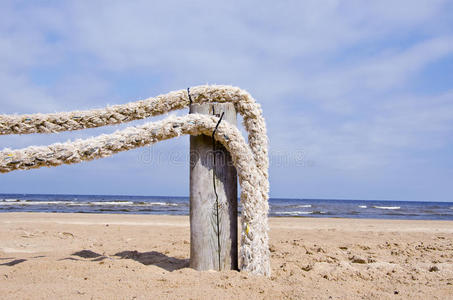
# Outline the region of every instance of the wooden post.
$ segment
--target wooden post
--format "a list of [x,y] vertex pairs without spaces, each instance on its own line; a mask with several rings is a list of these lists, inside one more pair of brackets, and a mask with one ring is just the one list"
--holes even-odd
[[[191,235],[190,248],[190,267],[199,270],[238,270],[237,203],[237,174],[229,153],[220,143],[216,142],[214,154],[212,136],[199,135],[190,137],[190,231]],[[237,124],[236,112],[233,103],[207,103],[205,104],[191,104],[189,113],[194,113],[215,115],[219,117],[224,112],[223,122],[228,122],[234,125]]]

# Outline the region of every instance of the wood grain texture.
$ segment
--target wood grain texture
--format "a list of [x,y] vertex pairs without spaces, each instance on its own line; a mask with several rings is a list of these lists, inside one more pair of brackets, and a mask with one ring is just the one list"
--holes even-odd
[[[190,266],[197,270],[221,270],[238,269],[237,214],[237,174],[230,155],[220,143],[216,143],[214,153],[212,137],[203,135],[190,137],[190,228],[191,235],[190,260]],[[220,116],[224,112],[223,122],[228,122],[237,125],[236,111],[233,104],[227,103],[208,103],[204,104],[191,104],[189,113],[196,113]],[[219,201],[216,201],[216,190]]]

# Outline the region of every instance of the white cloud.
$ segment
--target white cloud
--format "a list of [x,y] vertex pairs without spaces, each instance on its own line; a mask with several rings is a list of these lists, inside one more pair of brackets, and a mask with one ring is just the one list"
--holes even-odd
[[48,111],[53,111],[58,106],[53,99],[48,93],[46,88],[35,86],[25,75],[13,75],[13,74],[0,71],[0,80],[1,84],[0,93],[0,97],[1,113],[19,113]]
[[444,57],[449,55],[453,55],[453,37],[447,36],[445,37],[438,37],[422,41],[406,49],[390,48],[383,53],[357,61],[350,66],[337,65],[315,74],[304,74],[302,89],[304,98],[318,100],[325,103],[326,107],[338,111],[354,112],[355,105],[363,101],[370,102],[362,98],[373,97],[374,92],[381,95],[393,90],[401,88],[422,71],[427,65]]
[[[372,114],[367,113],[367,117],[356,117],[346,118],[340,122],[329,122],[329,118],[334,116],[328,114],[314,115],[307,113],[303,113],[299,116],[286,114],[285,118],[280,119],[276,128],[287,128],[277,133],[273,128],[273,149],[285,149],[289,151],[304,150],[307,160],[324,167],[336,169],[349,170],[355,169],[364,170],[373,168],[377,172],[382,172],[390,166],[397,166],[420,158],[411,156],[412,152],[434,151],[448,147],[450,141],[449,137],[453,129],[453,90],[436,97],[408,95],[395,95],[389,101],[382,105]],[[422,158],[426,163],[433,158],[429,156]]]

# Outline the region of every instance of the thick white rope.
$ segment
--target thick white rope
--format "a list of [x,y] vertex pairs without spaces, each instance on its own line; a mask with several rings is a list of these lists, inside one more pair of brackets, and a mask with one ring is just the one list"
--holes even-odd
[[[0,115],[0,135],[13,134],[48,133],[77,130],[118,124],[162,114],[189,106],[189,98],[186,90],[180,90],[152,98],[120,105],[116,105],[101,109],[45,114],[17,115]],[[266,128],[260,105],[256,102],[250,94],[243,90],[236,87],[216,85],[208,86],[192,87],[190,91],[193,103],[218,102],[230,102],[234,104],[236,109],[243,117],[245,127],[248,133],[248,140],[258,167],[267,178],[268,161]]]
[[[243,122],[248,134],[249,145],[247,145],[237,129],[224,122],[219,127],[214,137],[221,142],[231,154],[239,175],[241,187],[241,201],[244,208],[242,214],[241,269],[257,274],[270,275],[267,216],[268,212],[268,157],[266,127],[260,106],[248,93],[238,88],[227,86],[200,86],[190,89],[191,97],[194,103],[217,102],[231,102],[243,117]],[[168,118],[162,121],[129,128],[111,134],[85,140],[39,147],[34,146],[19,150],[6,149],[0,152],[0,172],[4,173],[20,169],[29,169],[73,163],[109,156],[115,153],[150,144],[183,134],[197,135],[202,134],[211,135],[216,123],[216,118],[194,114],[179,118]],[[94,110],[48,114],[18,115],[0,115],[0,135],[11,134],[48,133],[98,127],[131,121],[161,114],[188,106],[189,102],[187,91],[182,90],[140,101]]]

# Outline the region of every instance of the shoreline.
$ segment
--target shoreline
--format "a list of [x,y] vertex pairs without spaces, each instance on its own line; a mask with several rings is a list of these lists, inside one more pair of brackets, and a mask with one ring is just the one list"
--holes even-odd
[[453,293],[453,222],[437,220],[392,220],[374,219],[269,217],[272,274],[270,278],[255,276],[243,272],[229,271],[216,272],[210,271],[199,272],[188,268],[190,245],[189,216],[156,215],[61,213],[28,213],[0,213],[0,293],[4,299],[82,298],[141,299],[153,298],[232,299],[273,299],[277,298],[342,299],[380,298],[413,299],[433,298],[444,299]]
[[[334,222],[337,220],[340,222],[344,221],[348,223],[354,222],[373,223],[375,222],[380,223],[413,223],[411,222],[422,223],[426,222],[429,224],[435,223],[443,227],[442,223],[448,228],[449,228],[448,224],[453,226],[453,220],[413,219],[375,218],[370,217],[368,218],[338,217],[323,217],[301,216],[268,216],[269,221],[278,224],[278,220],[295,222],[305,222],[301,220],[318,221],[324,223]],[[12,218],[21,218],[27,216],[31,216],[35,217],[48,215],[56,217],[61,217],[68,216],[72,218],[76,217],[85,218],[99,217],[108,219],[109,217],[126,218],[147,218],[160,219],[173,218],[183,220],[187,219],[187,225],[189,225],[189,215],[157,214],[135,214],[113,213],[103,213],[81,212],[74,213],[70,212],[0,212],[0,224],[1,222],[1,216],[6,215]],[[140,222],[135,225],[153,225],[156,223],[146,223]],[[128,225],[123,222],[118,224]],[[240,226],[240,222],[238,222],[238,226]],[[240,221],[240,216],[237,217]],[[70,224],[76,224],[74,223],[67,223]],[[97,223],[101,224],[102,222]],[[66,221],[70,222],[74,221]]]

